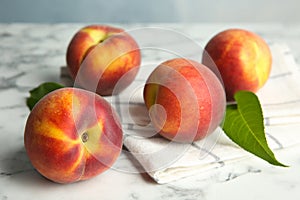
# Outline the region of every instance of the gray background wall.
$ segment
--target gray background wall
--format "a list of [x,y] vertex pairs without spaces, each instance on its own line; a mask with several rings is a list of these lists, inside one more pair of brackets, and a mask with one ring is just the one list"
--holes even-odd
[[300,22],[300,0],[254,0],[250,1],[236,0],[149,0],[0,0],[0,22],[44,22],[48,23],[61,22],[114,22],[118,23],[123,22],[131,22],[135,23],[144,22],[276,22],[289,23]]

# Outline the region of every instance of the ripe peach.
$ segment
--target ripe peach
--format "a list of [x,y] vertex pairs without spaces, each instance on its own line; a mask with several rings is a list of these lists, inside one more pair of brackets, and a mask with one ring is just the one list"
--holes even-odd
[[204,65],[211,66],[216,65],[222,77],[225,87],[227,98],[228,100],[232,100],[236,91],[245,90],[255,92],[263,86],[269,77],[272,63],[272,58],[270,50],[266,42],[259,36],[250,31],[239,29],[228,29],[217,34],[208,42],[205,48],[202,61]]
[[26,151],[32,164],[37,171],[45,177],[55,182],[62,183],[70,183],[91,178],[101,173],[110,167],[116,160],[120,154],[122,143],[122,131],[120,123],[115,112],[108,102],[98,95],[94,93],[84,90],[75,88],[64,88],[53,91],[44,97],[35,105],[28,118],[25,129],[24,140]]
[[[70,73],[76,84],[86,89],[97,93],[101,95],[110,95],[119,93],[129,85],[134,79],[138,71],[141,61],[141,54],[138,45],[132,37],[122,29],[103,25],[90,25],[79,30],[73,37],[69,44],[66,55],[67,66],[68,66]],[[115,88],[116,85],[122,77],[122,83],[119,83],[117,88]]]
[[179,142],[190,142],[201,139],[214,131],[223,119],[226,103],[225,96],[225,92],[221,83],[215,74],[205,66],[197,62],[181,58],[177,58],[162,63],[151,73],[144,88],[144,100],[154,127],[162,136],[168,139]]

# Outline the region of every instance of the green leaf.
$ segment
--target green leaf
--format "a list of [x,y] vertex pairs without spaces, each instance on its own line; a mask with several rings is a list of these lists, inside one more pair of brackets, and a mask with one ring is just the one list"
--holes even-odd
[[43,97],[47,94],[57,89],[61,88],[65,87],[64,86],[54,82],[45,82],[47,83],[43,83],[37,87],[29,91],[30,95],[31,96],[26,99],[26,104],[30,110],[32,110],[35,104]]
[[223,129],[227,136],[237,144],[244,149],[249,152],[257,156],[274,165],[286,167],[287,166],[277,161],[272,151],[269,147],[265,136],[263,116],[262,109],[258,97],[254,93],[246,91],[241,91],[236,93],[234,97],[237,103],[233,105],[228,105],[226,111],[225,120],[223,125]]

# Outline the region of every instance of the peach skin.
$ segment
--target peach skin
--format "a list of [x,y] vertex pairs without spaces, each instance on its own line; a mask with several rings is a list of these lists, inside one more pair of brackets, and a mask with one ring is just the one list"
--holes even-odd
[[[67,66],[68,66],[70,73],[76,85],[97,93],[103,96],[117,94],[126,88],[134,79],[139,69],[141,61],[141,54],[138,45],[132,37],[122,29],[104,25],[90,25],[79,30],[73,37],[69,44],[66,55]],[[119,87],[115,87],[117,83]],[[122,80],[122,83],[117,82]]]
[[157,132],[166,138],[173,141],[186,143],[201,139],[213,132],[221,122],[224,115],[226,103],[225,96],[225,92],[221,83],[215,74],[205,66],[197,62],[181,58],[175,58],[162,63],[151,73],[144,87],[144,100],[147,108],[153,125]]
[[211,66],[216,65],[222,77],[225,87],[228,102],[229,101],[233,100],[233,96],[237,91],[244,90],[256,92],[264,85],[268,78],[271,70],[272,60],[272,56],[269,48],[266,42],[259,36],[249,31],[240,29],[229,29],[216,34],[207,44],[203,56],[202,62],[204,65]]
[[70,183],[91,178],[103,172],[112,166],[120,154],[122,146],[122,129],[117,115],[109,103],[97,94],[85,90],[74,88],[64,88],[53,91],[44,97],[35,105],[28,118],[26,124],[24,136],[25,149],[30,160],[35,169],[46,178],[58,183]]

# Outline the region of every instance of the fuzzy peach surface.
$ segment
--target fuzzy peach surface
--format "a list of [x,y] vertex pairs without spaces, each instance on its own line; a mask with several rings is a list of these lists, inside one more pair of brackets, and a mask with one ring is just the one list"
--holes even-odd
[[62,183],[69,183],[90,178],[106,170],[114,163],[121,151],[122,139],[122,132],[118,117],[109,104],[100,96],[84,90],[73,88],[63,88],[50,93],[38,102],[31,112],[26,123],[24,141],[26,151],[33,166],[45,177],[55,182]]
[[225,92],[219,80],[212,71],[205,66],[197,62],[180,58],[176,58],[162,63],[152,72],[148,79],[144,89],[144,100],[149,111],[152,124],[161,135],[171,140],[179,142],[189,142],[201,139],[211,133],[220,123],[223,118],[225,110]]
[[141,62],[141,55],[139,47],[135,40],[126,32],[122,29],[103,25],[90,25],[79,30],[73,37],[69,44],[66,55],[67,66],[68,66],[71,75],[76,84],[86,89],[101,95],[110,95],[119,93],[129,85],[134,79],[139,69]]
[[207,43],[203,57],[203,64],[209,66],[216,65],[222,77],[225,87],[228,100],[233,100],[233,96],[237,91],[244,90],[256,92],[264,85],[268,78],[271,70],[272,60],[272,56],[269,48],[266,42],[258,35],[249,31],[240,29],[228,29],[217,34]]

